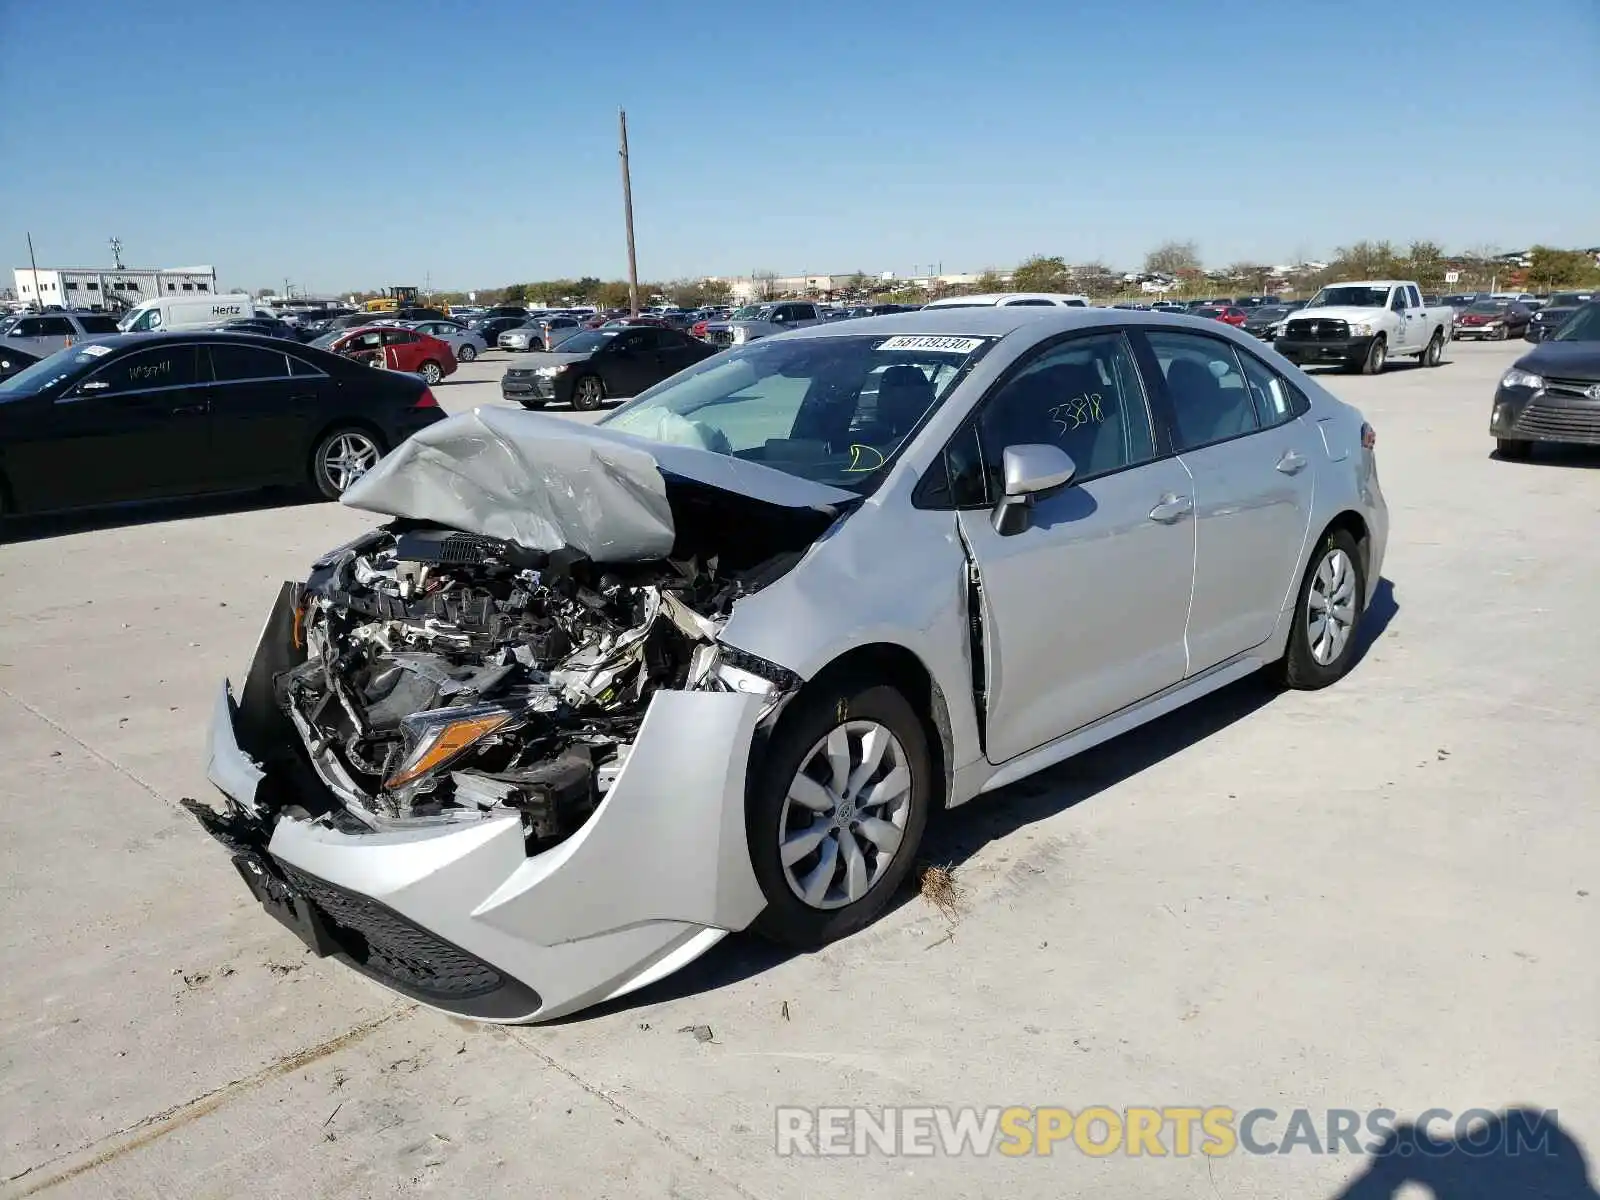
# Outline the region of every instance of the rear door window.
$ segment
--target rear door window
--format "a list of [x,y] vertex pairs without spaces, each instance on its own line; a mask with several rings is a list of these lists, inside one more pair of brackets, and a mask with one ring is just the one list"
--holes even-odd
[[220,383],[283,379],[289,376],[288,360],[285,354],[256,346],[215,344],[209,347],[214,379]]

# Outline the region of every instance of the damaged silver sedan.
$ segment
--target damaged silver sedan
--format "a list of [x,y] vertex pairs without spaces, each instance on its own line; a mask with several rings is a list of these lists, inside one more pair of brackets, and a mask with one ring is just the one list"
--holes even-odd
[[547,1020],[641,987],[692,961],[729,932],[750,927],[794,946],[820,946],[876,919],[909,873],[929,813],[1017,780],[1263,667],[1295,687],[1322,687],[1346,673],[1358,652],[1357,625],[1376,588],[1388,529],[1369,428],[1357,413],[1257,342],[1203,322],[1124,311],[957,310],[892,316],[800,331],[720,355],[655,387],[594,426],[498,407],[452,417],[411,438],[344,496],[343,503],[389,516],[389,523],[317,560],[306,582],[284,584],[239,697],[224,685],[211,729],[209,772],[225,808],[188,802],[264,906],[320,954],[338,957],[400,992],[452,1013],[499,1021]]

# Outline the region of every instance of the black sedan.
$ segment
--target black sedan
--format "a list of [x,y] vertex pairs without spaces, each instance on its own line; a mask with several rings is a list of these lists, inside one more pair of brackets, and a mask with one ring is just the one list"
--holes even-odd
[[1589,292],[1561,292],[1553,294],[1538,310],[1533,312],[1524,336],[1527,341],[1537,343],[1552,337],[1562,324],[1585,304],[1594,299],[1594,294]]
[[468,322],[468,327],[482,337],[487,347],[491,349],[495,348],[500,334],[521,327],[528,318],[511,315],[495,315],[476,318]]
[[1296,306],[1273,303],[1274,304],[1261,304],[1245,308],[1246,318],[1242,326],[1243,331],[1265,340],[1271,340],[1274,335],[1273,330],[1284,321],[1292,311],[1296,311]]
[[584,331],[562,341],[557,351],[533,354],[505,373],[501,384],[504,398],[534,410],[551,403],[569,403],[580,411],[596,410],[606,398],[630,397],[717,353],[717,349],[678,330],[647,326],[624,327]]
[[1572,314],[1550,338],[1519,359],[1502,377],[1494,398],[1490,427],[1501,459],[1527,459],[1538,441],[1600,446],[1600,302],[1589,302]]
[[372,369],[318,349],[254,335],[205,332],[120,335],[67,348],[0,382],[0,510],[8,515],[60,510],[108,503],[309,483],[325,497],[334,499],[400,441],[445,416],[427,387],[416,375]]

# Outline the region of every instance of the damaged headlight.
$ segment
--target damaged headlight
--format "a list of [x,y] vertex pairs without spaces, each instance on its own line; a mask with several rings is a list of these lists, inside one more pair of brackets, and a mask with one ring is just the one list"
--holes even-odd
[[400,724],[406,747],[406,753],[399,766],[384,782],[384,788],[392,790],[415,782],[453,761],[464,752],[510,724],[514,714],[507,708],[497,705],[479,705],[432,710],[407,716]]

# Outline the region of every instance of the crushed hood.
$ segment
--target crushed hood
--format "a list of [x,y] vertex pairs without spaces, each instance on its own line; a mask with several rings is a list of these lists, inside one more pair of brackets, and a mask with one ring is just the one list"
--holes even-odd
[[388,455],[340,498],[347,506],[392,516],[423,520],[549,552],[569,546],[597,562],[630,562],[690,553],[716,553],[744,548],[753,557],[801,547],[827,528],[856,494],[692,445],[658,442],[537,412],[487,406],[449,417],[415,434]]

